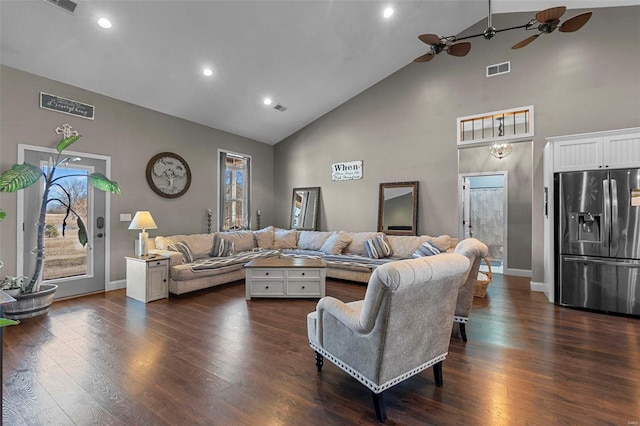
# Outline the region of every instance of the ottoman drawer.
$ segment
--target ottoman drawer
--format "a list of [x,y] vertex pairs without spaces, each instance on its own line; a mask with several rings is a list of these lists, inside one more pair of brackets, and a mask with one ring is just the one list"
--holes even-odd
[[248,270],[251,278],[285,278],[285,269],[267,268],[252,268]]
[[288,281],[287,286],[287,296],[312,297],[320,297],[321,293],[321,286],[320,281]]
[[288,278],[311,278],[320,279],[320,269],[303,269],[297,268],[299,269],[292,269],[288,270]]
[[275,280],[273,281],[265,281],[255,282],[255,281],[250,284],[251,288],[251,295],[258,296],[285,296],[285,286],[284,281]]

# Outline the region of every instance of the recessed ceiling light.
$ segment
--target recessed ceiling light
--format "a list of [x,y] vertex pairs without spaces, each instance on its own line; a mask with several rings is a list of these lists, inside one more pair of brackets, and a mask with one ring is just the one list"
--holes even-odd
[[394,9],[390,7],[386,7],[388,8],[385,8],[383,14],[384,18],[389,18],[393,15],[394,11]]
[[207,68],[206,68],[204,69],[203,69],[202,73],[204,74],[202,75],[208,76],[208,77],[213,75],[213,71],[211,69]]
[[103,28],[108,29],[112,27],[112,25],[110,21],[106,18],[100,18],[98,21],[98,25]]
[[265,98],[263,101],[263,102],[265,105],[269,105],[272,104],[272,99],[270,98]]

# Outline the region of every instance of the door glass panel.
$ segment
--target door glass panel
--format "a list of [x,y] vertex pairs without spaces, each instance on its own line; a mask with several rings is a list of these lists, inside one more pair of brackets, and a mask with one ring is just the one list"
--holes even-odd
[[[90,245],[81,246],[77,236],[78,230],[77,217],[81,219],[85,225],[89,224],[89,209],[90,211],[88,176],[91,168],[79,167],[69,167],[57,166],[54,178],[59,178],[60,186],[53,186],[49,192],[46,216],[45,220],[46,226],[45,230],[44,247],[46,255],[43,270],[44,281],[57,279],[89,275],[90,258],[89,253]],[[71,209],[67,218],[67,208],[61,201],[70,205]],[[48,167],[44,166],[43,170],[48,173]],[[65,235],[63,237],[63,227]]]

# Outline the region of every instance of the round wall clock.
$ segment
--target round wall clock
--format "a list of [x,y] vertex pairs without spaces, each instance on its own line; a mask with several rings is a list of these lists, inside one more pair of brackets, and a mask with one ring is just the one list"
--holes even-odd
[[159,195],[166,198],[176,198],[181,196],[186,193],[189,188],[191,181],[191,172],[189,167],[185,160],[180,156],[176,154],[168,152],[164,152],[156,155],[147,163],[146,174],[147,181],[152,190]]

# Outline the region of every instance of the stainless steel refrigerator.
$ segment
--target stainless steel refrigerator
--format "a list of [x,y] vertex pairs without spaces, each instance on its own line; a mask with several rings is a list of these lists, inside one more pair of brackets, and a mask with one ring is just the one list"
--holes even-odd
[[638,316],[640,312],[640,168],[595,171],[560,173],[555,175],[556,213],[556,282],[557,300],[563,305]]

